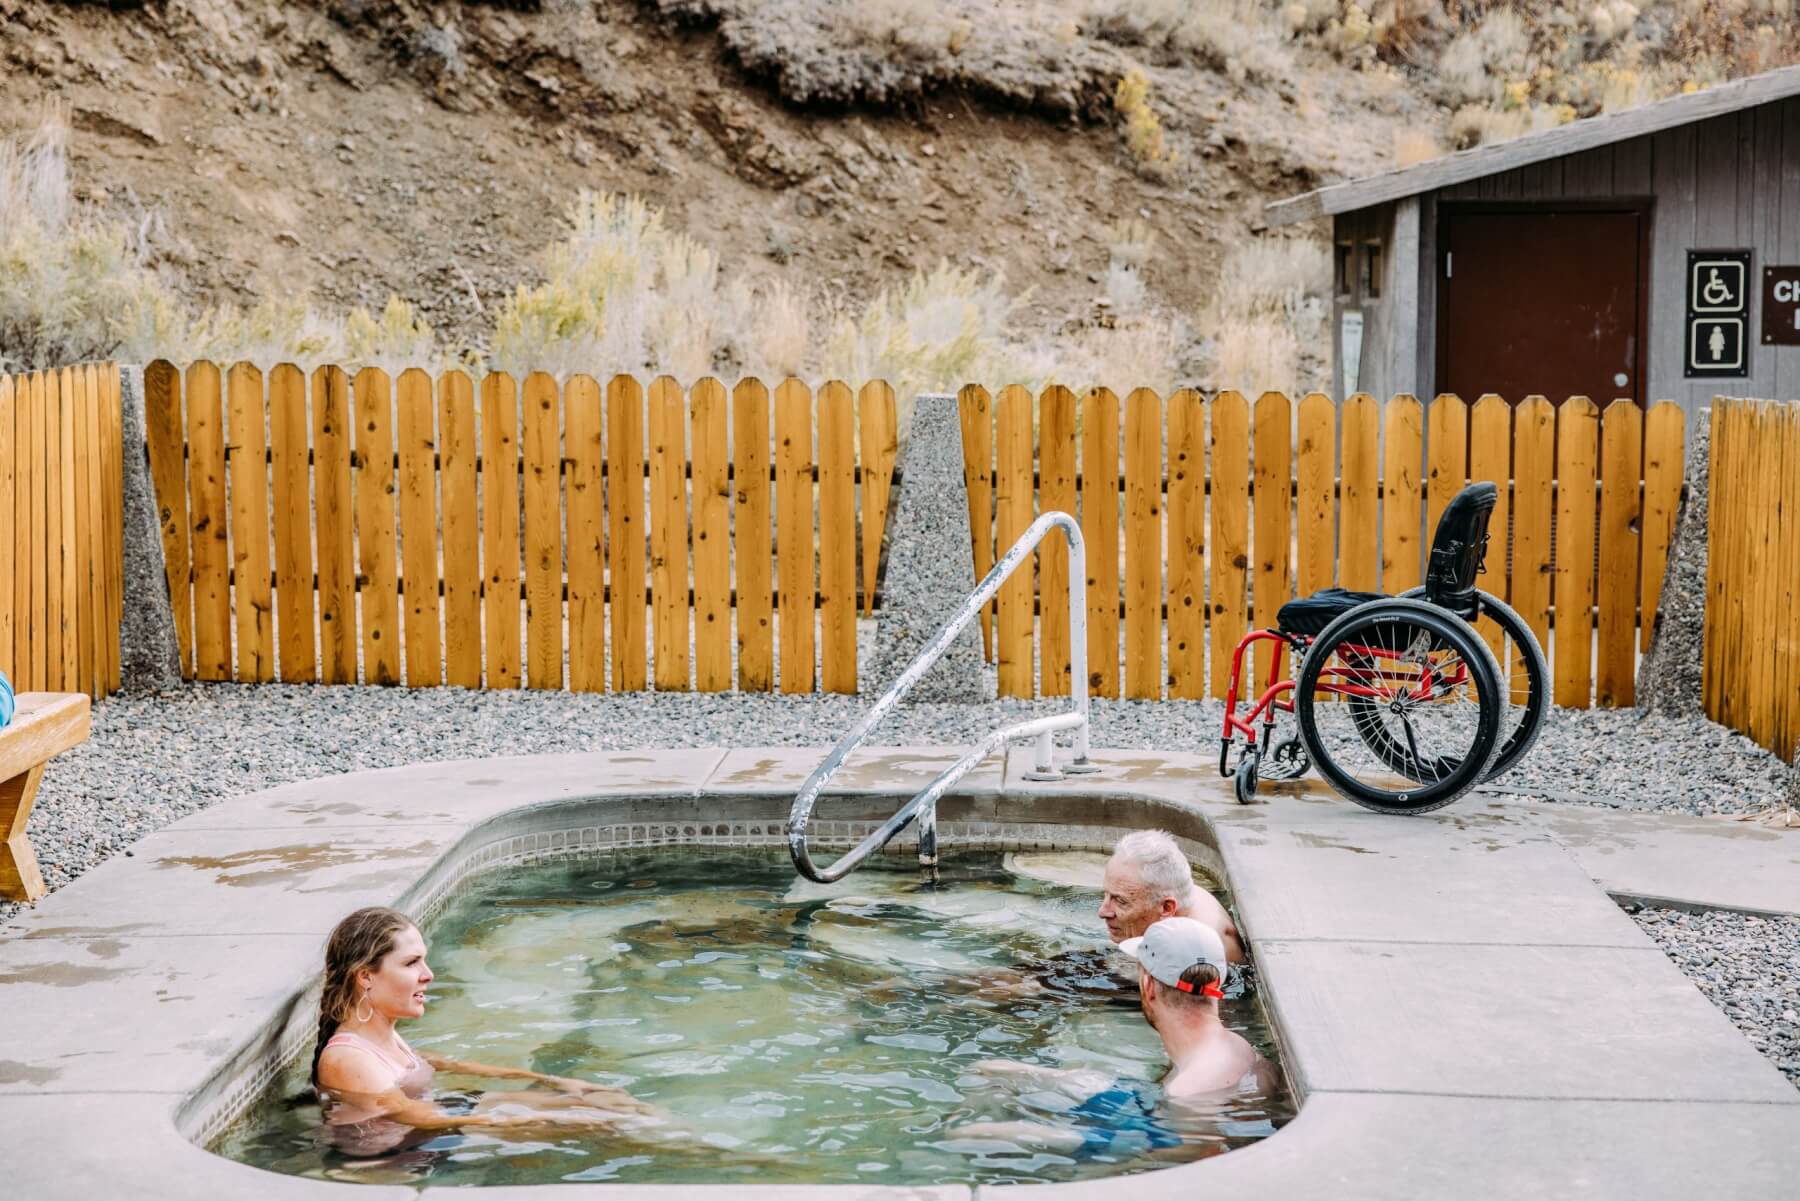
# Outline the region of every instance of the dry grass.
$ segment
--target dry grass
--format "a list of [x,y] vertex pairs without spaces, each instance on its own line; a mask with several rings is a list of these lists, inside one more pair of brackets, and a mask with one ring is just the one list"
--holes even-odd
[[1255,393],[1268,389],[1304,391],[1322,386],[1327,366],[1324,357],[1330,263],[1328,249],[1321,243],[1297,239],[1264,238],[1242,243],[1230,252],[1221,270],[1218,288],[1205,324],[1213,337],[1210,385]]
[[1600,0],[1585,14],[1588,28],[1595,42],[1602,45],[1608,44],[1630,33],[1640,14],[1640,7],[1629,0]]
[[[670,373],[686,381],[709,373],[888,379],[903,392],[1018,379],[1027,357],[1015,344],[1012,317],[1018,301],[1001,278],[945,264],[834,318],[822,346],[809,297],[783,277],[759,292],[725,277],[716,251],[667,225],[660,210],[636,197],[584,193],[569,207],[567,232],[544,251],[542,282],[518,288],[497,313],[488,352],[446,345],[405,300],[392,297],[376,315],[356,308],[340,319],[320,312],[303,296],[260,299],[249,307],[193,310],[150,268],[154,221],[131,226],[73,201],[62,125],[53,119],[29,140],[0,142],[0,371],[25,370],[116,354],[136,360],[294,362],[306,369],[324,363],[398,371],[410,366],[559,374]],[[1147,230],[1132,227],[1129,237],[1148,238]]]
[[1576,118],[1575,110],[1566,106],[1531,106],[1496,108],[1469,104],[1453,114],[1450,131],[1452,143],[1458,149],[1507,140],[1545,129],[1554,128]]
[[947,87],[989,96],[1032,110],[1071,113],[1084,108],[1094,89],[1116,76],[1116,56],[1102,53],[1081,36],[1067,0],[646,0],[647,4],[684,23],[712,22],[730,53],[744,68],[769,80],[786,98],[797,103],[906,102]]
[[1181,383],[1177,369],[1181,346],[1188,334],[1178,317],[1168,314],[1143,314],[1106,327],[1086,327],[1079,336],[1062,344],[1056,362],[1055,378],[1078,391],[1099,385],[1120,389],[1148,387],[1166,395]]
[[1371,39],[1379,56],[1389,62],[1418,66],[1428,64],[1434,56],[1447,25],[1445,15],[1439,0],[1378,0],[1372,11]]
[[1527,72],[1530,40],[1523,18],[1512,8],[1495,9],[1472,28],[1458,33],[1450,40],[1438,62],[1435,74],[1441,96],[1452,105],[1495,101],[1507,81],[1522,77]]
[[1174,155],[1166,146],[1160,119],[1150,103],[1150,81],[1140,69],[1133,67],[1120,78],[1114,96],[1114,108],[1125,120],[1125,140],[1128,151],[1140,171],[1153,176],[1162,176],[1173,165]]
[[1143,276],[1156,244],[1155,231],[1144,221],[1133,216],[1114,223],[1108,230],[1109,263],[1105,279],[1106,296],[1110,309],[1115,315],[1126,316],[1134,315],[1143,310],[1148,295]]
[[406,301],[392,297],[378,314],[355,308],[340,318],[321,312],[303,296],[264,298],[244,308],[193,309],[151,267],[157,222],[126,223],[73,200],[62,123],[52,119],[29,140],[0,142],[0,370],[18,371],[113,355],[141,361],[164,356],[182,365],[197,359],[362,367],[528,371],[670,373],[687,381],[708,373],[888,379],[903,392],[1019,379],[1029,356],[1017,346],[1011,320],[1018,300],[1000,278],[945,264],[832,319],[822,343],[809,296],[781,277],[759,292],[726,279],[716,251],[665,224],[661,211],[636,197],[583,193],[568,210],[568,231],[543,253],[543,282],[519,288],[498,311],[488,351],[447,345]]
[[1396,131],[1394,141],[1394,155],[1395,165],[1402,168],[1439,157],[1444,152],[1435,135],[1427,130],[1409,128]]
[[157,271],[157,261],[170,237],[155,213],[143,212],[128,220],[74,199],[66,150],[67,127],[59,114],[52,111],[29,139],[0,141],[0,371],[32,370],[89,359],[118,357],[135,362],[168,356],[182,365],[197,358],[270,364],[287,359],[307,366],[330,362],[355,370],[371,364],[389,369],[446,362],[435,335],[404,301],[392,297],[378,316],[356,308],[340,319],[322,315],[303,297],[266,298],[243,310],[232,305],[197,311],[181,300],[174,281]]
[[754,347],[767,374],[772,377],[800,376],[806,368],[808,355],[812,348],[813,327],[811,305],[803,292],[785,279],[779,279],[762,293],[755,308],[750,345]]
[[1305,0],[1285,8],[1256,0],[1094,0],[1087,6],[1087,27],[1106,40],[1191,56],[1235,79],[1277,80],[1292,73],[1295,64],[1287,43],[1291,34],[1310,25],[1324,0]]
[[1338,15],[1340,7],[1338,0],[1290,0],[1281,10],[1283,22],[1291,36],[1322,32],[1332,19]]
[[1215,307],[1218,312],[1249,314],[1274,313],[1294,318],[1309,297],[1322,295],[1329,284],[1329,256],[1323,243],[1303,239],[1270,237],[1248,240],[1231,249],[1223,265],[1215,292]]
[[569,210],[570,231],[544,252],[544,283],[518,289],[498,313],[488,361],[492,367],[516,373],[535,369],[565,375],[578,371],[669,373],[688,380],[748,363],[758,300],[746,284],[722,279],[718,254],[694,238],[666,227],[661,211],[638,197],[582,192]]
[[161,226],[150,213],[133,220],[109,217],[93,206],[73,199],[66,149],[67,125],[60,112],[52,110],[29,138],[0,140],[0,371],[32,370],[115,354],[150,314],[168,309],[174,298],[152,267]]
[[952,391],[966,383],[999,384],[1026,377],[1023,355],[1012,342],[1012,319],[1020,297],[1009,294],[1003,279],[943,262],[932,271],[918,273],[902,288],[882,291],[859,312],[840,313],[833,322],[822,360],[823,376],[848,380],[885,379],[904,397],[923,391]]
[[1294,13],[1292,26],[1302,42],[1320,46],[1347,61],[1371,68],[1384,60],[1455,111],[1449,138],[1457,148],[1513,137],[1584,116],[1630,108],[1666,96],[1800,62],[1800,39],[1793,35],[1794,0],[1512,0],[1345,0],[1319,25],[1316,8]]
[[1213,384],[1254,396],[1265,390],[1304,392],[1305,388],[1297,383],[1300,372],[1300,346],[1295,331],[1286,323],[1270,315],[1225,320],[1218,328],[1215,339]]
[[571,209],[571,232],[547,251],[545,283],[520,290],[499,315],[489,365],[512,371],[669,373],[688,381],[705,374],[889,380],[904,396],[922,389],[954,389],[967,382],[1004,383],[1016,372],[1011,323],[1018,299],[1007,291],[1004,280],[944,263],[870,299],[866,305],[816,317],[809,296],[783,276],[759,290],[725,280],[718,254],[692,237],[666,228],[661,211],[637,198],[587,193]]

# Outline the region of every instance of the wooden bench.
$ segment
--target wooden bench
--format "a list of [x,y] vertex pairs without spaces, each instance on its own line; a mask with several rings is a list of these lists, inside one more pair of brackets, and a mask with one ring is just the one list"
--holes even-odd
[[19,694],[13,722],[0,730],[0,836],[0,899],[35,901],[47,891],[25,831],[46,762],[53,756],[87,739],[91,729],[91,705],[86,694],[37,692]]

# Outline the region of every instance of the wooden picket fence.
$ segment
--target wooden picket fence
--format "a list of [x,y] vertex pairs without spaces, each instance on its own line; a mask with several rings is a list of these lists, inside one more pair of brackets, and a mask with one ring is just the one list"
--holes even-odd
[[[1252,403],[1238,393],[1132,391],[1123,401],[1103,388],[1078,398],[1067,388],[986,390],[969,386],[959,395],[977,574],[1043,510],[1078,511],[1088,548],[1087,653],[1094,696],[1223,698],[1233,649],[1247,628],[1272,625],[1282,602],[1327,586],[1398,592],[1421,584],[1431,535],[1446,503],[1469,480],[1492,480],[1501,486],[1482,587],[1510,602],[1534,630],[1551,661],[1556,704],[1576,707],[1633,704],[1637,655],[1649,637],[1682,484],[1684,417],[1678,405],[1615,402],[1603,412],[1581,396],[1557,405],[1535,395],[1514,406],[1498,397],[1376,400],[1360,393],[1339,406],[1326,396],[1265,393]],[[1003,696],[1067,695],[1070,667],[1066,548],[1051,540],[1038,553],[1037,588],[1023,570],[1000,593],[983,630]]]
[[89,363],[42,372],[0,377],[0,665],[17,691],[84,691],[97,699],[118,688],[122,579],[121,437],[118,368],[113,363]]
[[184,670],[198,679],[629,690],[856,691],[856,615],[873,602],[896,449],[895,396],[887,384],[806,386],[701,380],[685,391],[672,379],[570,377],[446,374],[314,371],[194,362],[183,375],[161,360],[145,369],[149,451]]
[[1800,404],[1719,398],[1711,412],[1708,559],[1703,668],[1703,705],[1709,718],[1740,731],[1783,758],[1791,758],[1800,739]]

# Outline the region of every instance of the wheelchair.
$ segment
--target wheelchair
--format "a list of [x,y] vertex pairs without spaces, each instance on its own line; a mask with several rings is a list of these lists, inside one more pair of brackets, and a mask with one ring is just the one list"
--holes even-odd
[[[1548,669],[1531,628],[1508,605],[1474,586],[1486,553],[1489,520],[1498,498],[1495,484],[1478,482],[1463,489],[1447,505],[1434,534],[1425,585],[1397,596],[1332,588],[1287,602],[1279,610],[1276,628],[1249,631],[1234,649],[1221,741],[1220,774],[1232,778],[1238,801],[1252,803],[1260,780],[1293,780],[1314,767],[1336,793],[1377,812],[1416,814],[1442,808],[1479,783],[1496,778],[1520,762],[1538,736],[1549,702]],[[1240,716],[1237,709],[1246,651],[1260,642],[1271,643],[1267,684],[1254,705]],[[1277,713],[1291,713],[1297,730],[1277,739]],[[1291,650],[1298,665],[1297,679],[1283,678],[1284,659]]]

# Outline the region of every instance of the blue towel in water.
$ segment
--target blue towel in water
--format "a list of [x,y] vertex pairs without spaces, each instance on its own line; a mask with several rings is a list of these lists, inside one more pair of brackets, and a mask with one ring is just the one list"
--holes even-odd
[[7,726],[12,720],[16,707],[13,689],[4,672],[0,672],[0,728]]
[[[1090,1097],[1067,1114],[1082,1121],[1085,1141],[1074,1153],[1078,1161],[1117,1151],[1141,1152],[1181,1145],[1183,1139],[1160,1120],[1155,1110],[1155,1099],[1138,1088],[1127,1086],[1110,1089]],[[1124,1142],[1128,1146],[1115,1149],[1116,1142]]]

